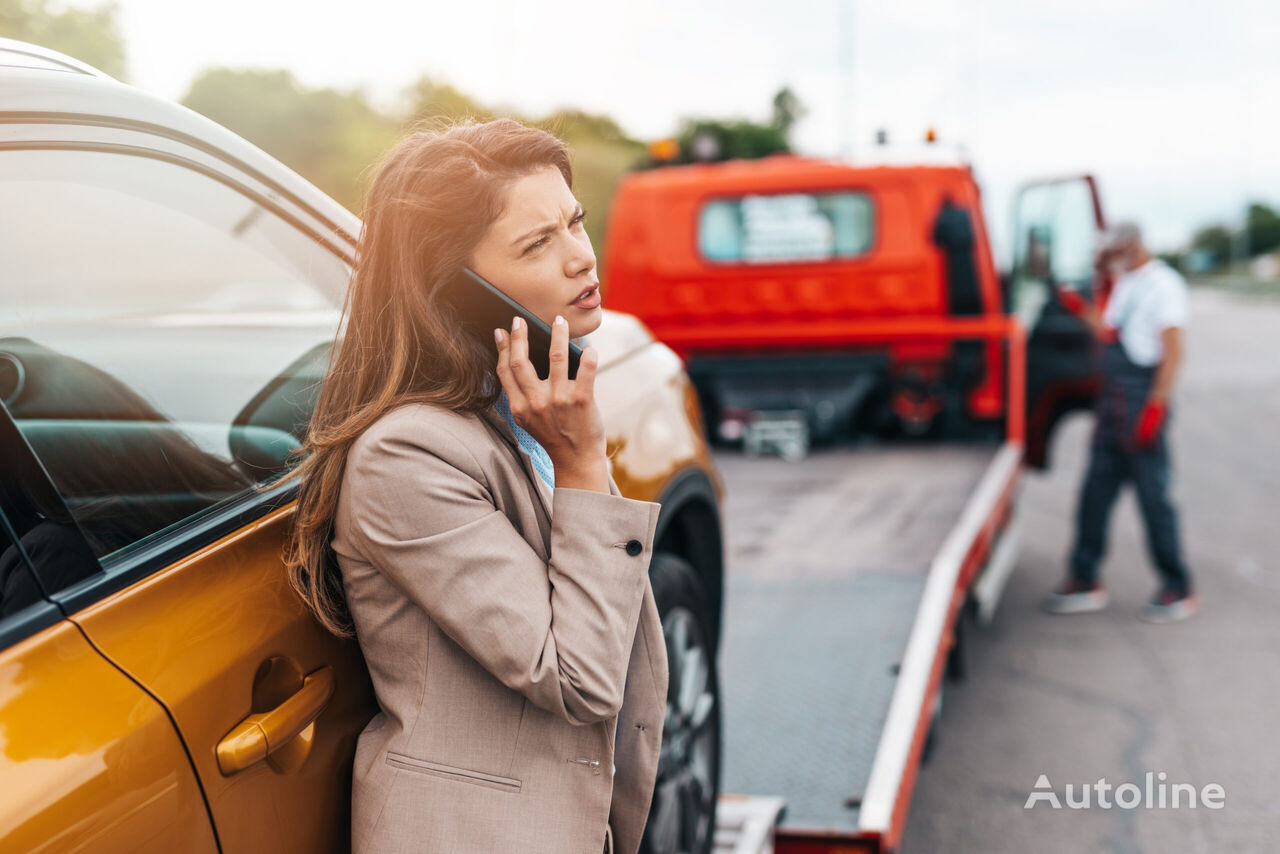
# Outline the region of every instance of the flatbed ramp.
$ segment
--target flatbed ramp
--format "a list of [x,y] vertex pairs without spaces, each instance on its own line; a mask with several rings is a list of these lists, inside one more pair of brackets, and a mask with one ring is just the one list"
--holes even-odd
[[773,830],[784,804],[781,798],[752,797],[735,795],[724,795],[718,800],[713,854],[773,854]]
[[815,831],[853,832],[859,828],[861,810],[912,631],[924,596],[931,567],[949,544],[979,492],[990,492],[1010,454],[996,445],[881,446],[822,450],[797,463],[723,453],[715,460],[727,484],[726,523],[729,548],[724,631],[719,661],[723,698],[723,792],[782,798],[786,807],[778,826]]

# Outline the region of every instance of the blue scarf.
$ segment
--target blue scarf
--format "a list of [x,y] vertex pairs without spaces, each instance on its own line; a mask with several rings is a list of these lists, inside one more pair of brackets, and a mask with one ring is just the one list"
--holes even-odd
[[549,487],[554,488],[554,469],[551,459],[545,450],[535,438],[516,423],[509,407],[508,396],[503,388],[495,405],[496,410],[507,422],[511,427],[520,447],[528,453],[535,469]]
[[[520,447],[528,453],[537,472],[550,487],[554,488],[554,468],[550,457],[534,437],[516,423],[510,411],[508,396],[503,388],[495,405],[496,411],[504,418],[511,427]],[[496,375],[490,374],[486,379],[486,390],[492,390],[492,384],[498,382]],[[581,347],[586,347],[590,343],[587,336],[583,335],[573,340]]]

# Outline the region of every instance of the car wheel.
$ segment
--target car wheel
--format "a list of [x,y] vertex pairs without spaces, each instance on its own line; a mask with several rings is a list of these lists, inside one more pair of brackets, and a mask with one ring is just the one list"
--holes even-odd
[[710,854],[714,841],[716,801],[719,793],[720,703],[718,677],[712,650],[708,601],[696,572],[688,562],[672,554],[656,553],[651,563],[650,574],[656,604],[661,617],[669,668],[668,697],[656,783],[646,831],[640,847],[641,854]]

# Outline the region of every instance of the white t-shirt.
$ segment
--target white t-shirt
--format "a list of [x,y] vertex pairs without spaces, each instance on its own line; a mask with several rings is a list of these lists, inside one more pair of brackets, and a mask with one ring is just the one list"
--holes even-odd
[[1114,286],[1102,318],[1104,324],[1119,329],[1119,339],[1128,357],[1138,365],[1153,366],[1159,363],[1164,353],[1160,335],[1165,328],[1186,326],[1189,315],[1187,284],[1181,275],[1162,261],[1153,258],[1142,266],[1120,277]]

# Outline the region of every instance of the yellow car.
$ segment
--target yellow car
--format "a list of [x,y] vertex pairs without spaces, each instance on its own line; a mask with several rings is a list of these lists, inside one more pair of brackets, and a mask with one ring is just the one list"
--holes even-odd
[[[323,632],[289,588],[282,566],[282,547],[294,508],[292,487],[261,488],[285,471],[303,436],[338,324],[359,224],[348,211],[260,150],[197,114],[125,86],[69,58],[26,43],[0,39],[0,610],[0,852],[337,852],[349,848],[350,770],[356,735],[377,709],[359,647]],[[651,574],[667,637],[672,679],[661,768],[645,846],[649,852],[710,851],[719,764],[719,695],[715,667],[722,593],[721,486],[704,442],[696,397],[678,358],[628,315],[610,313],[592,339],[602,358],[597,388],[618,484],[628,496],[664,503]]]

